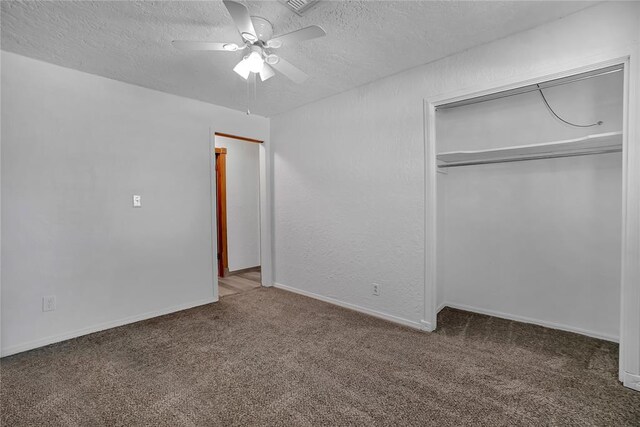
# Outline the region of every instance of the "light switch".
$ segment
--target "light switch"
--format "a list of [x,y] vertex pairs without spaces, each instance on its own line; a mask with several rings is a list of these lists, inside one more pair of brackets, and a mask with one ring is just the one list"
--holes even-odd
[[141,195],[133,195],[133,207],[141,207]]

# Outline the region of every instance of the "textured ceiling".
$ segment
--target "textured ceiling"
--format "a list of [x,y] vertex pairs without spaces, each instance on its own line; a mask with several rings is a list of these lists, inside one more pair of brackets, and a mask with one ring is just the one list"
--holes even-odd
[[[279,54],[312,77],[299,86],[280,75],[257,85],[255,100],[250,101],[251,112],[271,116],[403,70],[563,17],[593,4],[586,2],[564,2],[514,1],[510,2],[404,1],[323,1],[303,17],[299,17],[276,1],[246,1],[252,15],[263,16],[272,22],[276,35],[314,24],[320,25],[329,33],[326,37],[279,49]],[[2,1],[1,49],[49,62],[122,81],[239,110],[246,110],[248,101],[247,83],[231,70],[240,58],[240,52],[181,52],[171,46],[171,39],[239,42],[240,38],[222,2],[163,1],[141,2],[102,1],[92,2],[32,2]]]

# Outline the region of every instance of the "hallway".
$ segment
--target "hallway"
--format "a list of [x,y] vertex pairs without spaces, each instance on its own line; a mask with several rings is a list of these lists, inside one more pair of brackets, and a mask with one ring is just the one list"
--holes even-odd
[[261,271],[260,267],[256,267],[256,268],[244,270],[238,273],[227,273],[224,278],[219,277],[219,297],[221,298],[230,295],[241,293],[261,287]]

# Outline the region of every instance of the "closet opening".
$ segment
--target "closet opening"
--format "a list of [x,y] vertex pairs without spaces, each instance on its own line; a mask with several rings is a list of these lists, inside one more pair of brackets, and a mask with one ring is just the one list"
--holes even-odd
[[621,290],[623,255],[624,154],[627,77],[623,63],[614,63],[575,74],[531,81],[502,90],[486,91],[466,97],[426,101],[427,217],[425,324],[430,329],[437,328],[437,313],[447,307],[579,334],[614,343],[621,342]]

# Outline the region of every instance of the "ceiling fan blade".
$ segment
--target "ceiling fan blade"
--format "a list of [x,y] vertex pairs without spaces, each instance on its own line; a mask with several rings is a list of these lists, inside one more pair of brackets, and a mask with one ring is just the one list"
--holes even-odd
[[235,23],[240,33],[244,39],[252,42],[257,40],[256,33],[248,10],[246,6],[242,4],[229,0],[223,0],[224,4]]
[[290,63],[280,57],[277,63],[270,65],[274,68],[296,83],[300,84],[307,80],[310,77],[305,73]]
[[173,46],[181,50],[190,51],[234,51],[238,49],[237,45],[233,43],[205,42],[193,41],[175,40],[171,42]]
[[259,74],[260,74],[261,81],[265,81],[274,76],[275,72],[271,66],[265,63],[264,65],[263,63],[263,67]]
[[319,26],[314,25],[307,27],[282,35],[278,36],[272,39],[267,43],[269,47],[273,47],[276,48],[281,46],[316,38],[321,37],[326,35],[326,31]]

